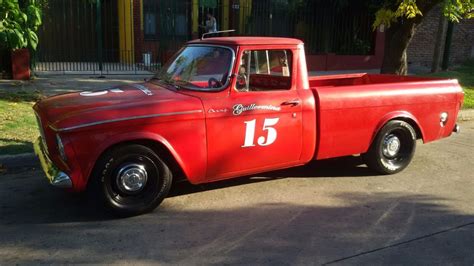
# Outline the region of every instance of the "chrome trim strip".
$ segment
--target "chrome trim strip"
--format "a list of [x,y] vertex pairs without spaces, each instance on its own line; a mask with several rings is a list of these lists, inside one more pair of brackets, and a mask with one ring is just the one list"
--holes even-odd
[[149,96],[153,95],[153,93],[146,87],[140,84],[131,84],[131,86],[142,91],[145,94]]
[[54,128],[51,128],[54,130],[58,132],[63,132],[77,129],[92,126],[104,124],[109,123],[119,122],[129,120],[131,120],[149,118],[166,116],[179,115],[195,113],[200,113],[203,111],[201,110],[194,110],[190,111],[172,112],[170,113],[156,114],[137,116],[107,120],[89,123],[84,124],[80,125],[63,128],[58,129]]

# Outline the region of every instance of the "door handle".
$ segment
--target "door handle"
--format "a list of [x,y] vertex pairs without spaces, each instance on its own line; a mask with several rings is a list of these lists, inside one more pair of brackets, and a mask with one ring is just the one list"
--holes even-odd
[[295,106],[300,104],[300,100],[296,99],[292,100],[286,101],[280,104],[284,106],[288,105]]

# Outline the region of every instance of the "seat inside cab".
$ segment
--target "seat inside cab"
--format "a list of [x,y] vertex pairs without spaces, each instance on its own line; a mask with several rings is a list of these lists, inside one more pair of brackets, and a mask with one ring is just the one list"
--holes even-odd
[[291,68],[292,56],[291,51],[283,50],[254,50],[244,52],[240,62],[239,73],[239,77],[245,82],[245,86],[237,90],[244,91],[260,91],[283,90],[291,89]]

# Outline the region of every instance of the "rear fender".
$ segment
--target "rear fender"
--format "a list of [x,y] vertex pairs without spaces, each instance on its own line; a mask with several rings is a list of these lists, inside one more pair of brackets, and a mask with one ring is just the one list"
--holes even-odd
[[383,116],[379,123],[377,125],[374,131],[371,140],[371,144],[375,138],[377,134],[382,128],[385,124],[391,120],[397,119],[402,120],[412,125],[416,132],[418,136],[417,137],[423,139],[421,140],[425,141],[424,136],[425,135],[423,129],[418,121],[415,117],[415,116],[410,113],[406,111],[396,111],[387,114]]

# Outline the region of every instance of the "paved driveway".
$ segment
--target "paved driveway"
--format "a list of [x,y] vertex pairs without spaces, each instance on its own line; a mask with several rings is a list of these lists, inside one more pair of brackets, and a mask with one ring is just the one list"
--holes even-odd
[[391,176],[375,176],[356,158],[345,158],[314,163],[301,167],[201,186],[179,184],[174,188],[171,196],[153,213],[128,219],[114,219],[91,209],[80,196],[67,194],[46,184],[43,174],[36,168],[12,169],[0,175],[0,264],[25,263],[138,263],[183,264],[297,264],[306,265],[330,263],[351,264],[457,264],[474,265],[474,121],[462,123],[462,133],[441,141],[419,146],[411,166],[402,173]]

